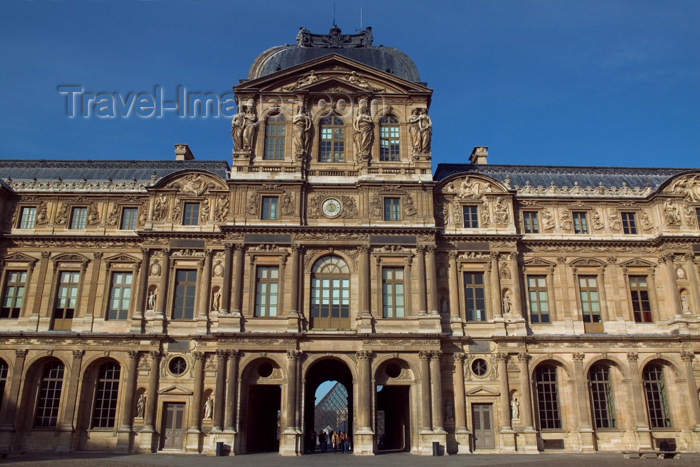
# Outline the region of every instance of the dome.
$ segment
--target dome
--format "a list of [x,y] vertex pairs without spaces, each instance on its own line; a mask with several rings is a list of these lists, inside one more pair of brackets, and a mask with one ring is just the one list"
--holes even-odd
[[373,46],[372,41],[371,26],[357,34],[341,34],[341,29],[334,25],[327,35],[310,33],[306,29],[300,28],[295,45],[276,46],[265,51],[256,58],[249,71],[248,80],[256,79],[321,57],[330,54],[338,54],[376,69],[415,83],[420,83],[420,78],[416,65],[405,53],[393,47]]

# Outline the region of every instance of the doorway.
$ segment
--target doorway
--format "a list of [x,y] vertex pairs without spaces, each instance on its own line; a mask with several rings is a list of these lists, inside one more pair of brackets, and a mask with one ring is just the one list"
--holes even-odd
[[257,452],[276,452],[279,448],[279,421],[281,398],[281,387],[276,385],[249,385],[248,402],[246,450],[248,453]]
[[377,386],[377,451],[410,451],[409,402],[409,386],[404,385]]
[[163,412],[161,445],[161,449],[182,449],[185,431],[184,427],[185,403],[164,403]]
[[474,450],[485,449],[493,449],[495,446],[495,440],[493,428],[492,404],[472,404],[472,420],[474,443]]

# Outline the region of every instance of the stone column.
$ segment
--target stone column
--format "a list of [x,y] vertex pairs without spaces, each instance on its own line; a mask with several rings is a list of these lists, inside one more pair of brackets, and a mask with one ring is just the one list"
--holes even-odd
[[633,408],[635,421],[635,432],[637,444],[637,449],[652,449],[651,435],[651,431],[648,424],[645,410],[646,404],[646,400],[643,391],[638,364],[638,353],[630,351],[627,355],[629,367],[630,385],[632,398],[631,403]]
[[12,370],[12,376],[7,383],[5,390],[6,397],[0,409],[0,449],[9,449],[12,442],[12,433],[16,427],[15,420],[19,403],[19,392],[22,381],[22,376],[26,356],[28,352],[25,348],[21,350],[15,350],[16,356]]
[[217,350],[216,353],[217,360],[215,394],[214,406],[213,423],[213,431],[219,432],[222,431],[225,405],[225,398],[226,364],[227,352],[223,350]]
[[241,304],[243,284],[243,257],[244,249],[243,245],[236,245],[236,248],[233,259],[233,266],[234,280],[232,288],[232,306],[231,304],[232,313],[236,316],[241,316]]
[[354,443],[356,448],[354,453],[357,455],[369,455],[373,454],[374,444],[372,425],[371,421],[372,401],[372,387],[371,364],[372,355],[371,351],[361,350],[356,353],[356,358],[358,370],[358,376],[357,389],[358,393],[357,422],[358,426],[355,429]]
[[609,322],[610,318],[608,302],[607,297],[605,277],[605,267],[600,267],[597,277],[598,284],[598,288],[600,299],[600,304],[601,322],[605,327],[605,323]]
[[416,258],[418,277],[418,286],[419,298],[418,302],[419,314],[427,314],[426,280],[425,263],[425,246],[420,245],[416,247]]
[[522,448],[525,452],[534,453],[539,452],[537,446],[536,431],[533,426],[533,419],[532,398],[530,385],[529,368],[529,362],[531,355],[526,352],[522,352],[518,354],[519,362],[519,373],[521,397],[521,418],[523,426],[524,442]]
[[199,452],[202,412],[203,379],[204,373],[204,366],[206,358],[206,354],[202,352],[192,352],[195,360],[194,369],[193,393],[189,413],[189,424],[186,434],[186,452]]
[[510,253],[510,259],[511,263],[510,265],[512,280],[513,291],[512,310],[513,315],[517,318],[523,319],[524,318],[522,306],[521,271],[519,265],[517,253]]
[[458,266],[457,259],[459,254],[455,251],[449,251],[449,289],[450,311],[450,322],[453,336],[463,336],[464,334],[463,321],[460,314],[459,291]]
[[691,408],[689,416],[695,432],[700,430],[700,405],[698,399],[698,391],[692,361],[695,357],[694,353],[690,351],[683,351],[681,354],[681,358],[684,363],[686,375],[686,382],[688,391],[687,395],[690,408]]
[[512,431],[512,418],[510,402],[510,394],[508,380],[507,365],[508,353],[496,353],[499,388],[500,393],[499,402],[501,406],[501,431]]
[[421,399],[421,432],[428,433],[432,432],[431,413],[431,399],[430,392],[431,388],[430,383],[430,370],[429,366],[430,352],[422,351],[419,352],[421,387],[422,396]]
[[[38,276],[36,282],[36,289],[33,295],[29,289],[28,291],[27,297],[33,297],[33,306],[30,319],[34,326],[34,330],[38,331],[40,326],[41,321],[42,300],[44,287],[46,283],[46,278],[48,271],[49,259],[52,253],[48,251],[43,251],[41,254],[41,259],[39,262]],[[48,329],[50,321],[50,316],[46,317],[47,324],[44,329]]]
[[234,246],[230,244],[226,244],[225,247],[224,268],[222,292],[221,315],[229,315],[231,308],[230,304],[231,302],[231,293],[232,271],[231,266],[232,258],[232,254]]
[[299,310],[299,291],[301,286],[300,281],[301,275],[299,271],[299,260],[301,247],[298,245],[292,245],[291,249],[290,268],[292,276],[290,295],[290,304],[289,306],[290,312],[298,316],[300,315]]
[[146,309],[146,303],[148,292],[148,279],[150,271],[149,261],[150,257],[150,250],[147,248],[141,248],[142,259],[140,264],[138,282],[138,288],[136,294],[136,304],[131,324],[131,333],[141,333],[144,331],[143,322]]
[[210,301],[212,266],[212,252],[210,249],[206,249],[203,265],[199,282],[201,286],[201,290],[199,293],[200,300],[198,305],[197,328],[198,334],[208,334],[208,323],[211,300]]
[[170,250],[166,248],[163,252],[163,262],[161,279],[157,299],[157,318],[163,319],[166,313],[166,306],[167,302],[170,267]]
[[300,453],[300,432],[295,425],[296,421],[297,399],[297,387],[298,383],[297,378],[298,371],[297,370],[298,362],[301,352],[298,350],[287,350],[287,357],[288,360],[286,398],[285,403],[286,409],[283,413],[283,430],[280,437],[280,442],[279,453],[282,455],[296,455]]
[[430,373],[432,384],[432,424],[434,432],[444,432],[443,411],[442,375],[441,368],[441,362],[442,352],[440,351],[431,352]]
[[584,452],[591,452],[595,451],[595,444],[594,435],[590,420],[590,413],[588,409],[588,402],[587,379],[584,371],[583,362],[586,354],[580,353],[575,353],[572,355],[574,362],[575,390],[578,408],[579,432],[581,443],[581,450]]
[[435,246],[433,245],[426,246],[425,267],[427,280],[426,284],[427,292],[427,306],[426,310],[428,314],[437,315],[439,314],[438,308],[437,285],[437,272],[435,254]]
[[359,255],[359,294],[358,292],[359,299],[359,310],[360,315],[369,315],[371,310],[370,297],[370,290],[369,281],[370,275],[369,252],[369,247],[362,245],[357,247]]
[[498,263],[499,253],[491,253],[490,256],[491,261],[490,266],[491,303],[491,307],[493,311],[492,315],[496,321],[502,321],[502,308],[500,279],[499,262]]
[[550,266],[547,273],[546,280],[548,295],[549,312],[550,316],[550,322],[561,321],[563,317],[559,315],[555,293],[555,285],[553,277],[555,272],[556,266]]
[[454,397],[455,440],[457,444],[457,454],[466,454],[470,452],[469,433],[466,422],[466,399],[464,379],[464,367],[465,353],[456,353],[452,355],[455,369],[453,383]]
[[[144,425],[142,431],[151,433],[155,431],[154,423],[156,408],[158,381],[161,355],[161,351],[150,351],[150,367],[147,390],[146,393],[146,405],[144,415]],[[149,445],[149,451],[151,448]]]
[[236,417],[236,392],[238,377],[238,363],[239,353],[236,349],[228,352],[228,358],[226,375],[227,379],[226,381],[225,414],[224,418],[225,418],[224,428],[226,432],[236,432],[236,425],[235,421]]
[[674,259],[673,254],[666,254],[659,259],[659,262],[664,264],[665,274],[666,275],[667,295],[670,301],[670,309],[673,314],[677,316],[682,314],[682,312],[678,288],[676,280],[676,273],[674,265]]
[[131,447],[131,440],[133,419],[134,399],[137,380],[137,372],[139,351],[128,351],[129,361],[127,369],[126,386],[124,392],[124,403],[122,407],[122,416],[120,426],[117,435],[117,450],[129,452]]
[[80,381],[81,365],[85,350],[72,350],[73,359],[71,366],[70,377],[67,386],[64,387],[66,399],[64,410],[61,420],[58,436],[57,451],[69,451],[73,449],[73,442],[75,410],[77,403],[78,392],[77,389]]
[[[688,271],[688,275],[691,286],[691,290],[693,298],[693,304],[695,308],[695,315],[700,314],[700,281],[698,278],[697,267],[695,263],[695,256],[692,254],[687,254],[683,257],[687,260],[686,261]],[[691,314],[693,312],[692,307],[690,310]]]

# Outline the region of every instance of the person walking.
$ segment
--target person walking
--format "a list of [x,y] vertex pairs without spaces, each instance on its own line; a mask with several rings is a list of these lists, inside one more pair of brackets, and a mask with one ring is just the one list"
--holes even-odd
[[331,433],[331,440],[333,448],[333,453],[337,452],[337,449],[339,445],[339,436],[337,432],[333,431]]

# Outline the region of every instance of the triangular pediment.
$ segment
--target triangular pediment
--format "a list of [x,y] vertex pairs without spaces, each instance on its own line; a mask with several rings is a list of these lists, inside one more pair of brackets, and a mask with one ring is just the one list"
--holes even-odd
[[4,260],[6,262],[19,262],[34,263],[39,260],[35,258],[26,255],[21,253],[15,252],[5,257]]
[[499,396],[500,393],[489,388],[483,386],[479,386],[472,389],[467,392],[467,396]]
[[90,259],[82,255],[74,253],[67,253],[65,254],[61,254],[52,258],[52,261],[57,262],[72,262],[89,263]]
[[234,91],[240,96],[248,92],[328,92],[377,93],[400,94],[413,93],[431,94],[431,90],[425,87],[336,54],[331,54],[255,79],[247,81],[234,87]]
[[620,263],[620,267],[638,267],[651,268],[655,267],[655,264],[649,261],[645,260],[641,258],[633,258],[633,259]]
[[140,260],[136,258],[126,254],[120,254],[113,256],[106,259],[105,261],[109,263],[135,263],[140,262]]
[[524,266],[538,267],[536,266],[552,267],[556,266],[556,263],[540,258],[530,258],[524,262]]
[[193,391],[192,390],[179,385],[170,385],[159,390],[158,393],[164,395],[192,395]]

